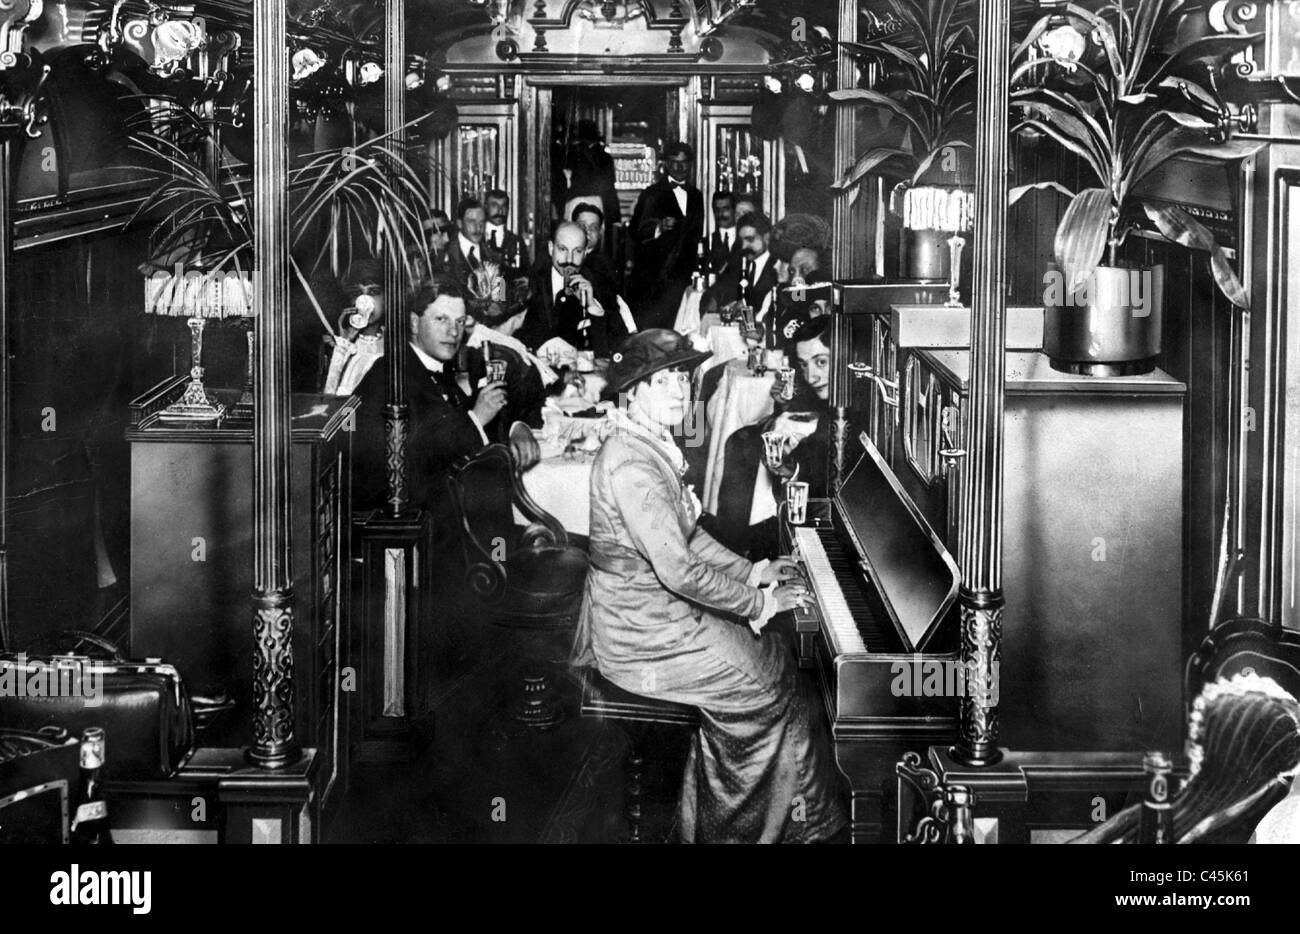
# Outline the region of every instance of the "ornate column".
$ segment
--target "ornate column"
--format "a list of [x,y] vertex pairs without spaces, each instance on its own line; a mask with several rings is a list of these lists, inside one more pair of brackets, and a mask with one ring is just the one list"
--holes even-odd
[[12,71],[30,68],[31,60],[22,52],[26,28],[41,15],[42,5],[34,0],[17,0],[0,8],[0,25],[3,35],[0,39],[0,650],[12,649],[9,618],[7,563],[7,512],[10,414],[8,318],[9,304],[9,274],[13,243],[12,179],[13,137],[22,132],[32,139],[41,135],[35,128],[45,120],[36,107],[49,69],[46,65],[36,82],[15,94],[11,92],[7,75]]
[[13,649],[9,628],[8,584],[7,573],[7,512],[9,448],[8,440],[10,421],[8,315],[9,307],[8,276],[12,250],[11,172],[12,144],[8,133],[0,136],[0,651]]
[[255,393],[253,448],[253,485],[254,592],[252,596],[254,639],[254,705],[253,742],[246,755],[252,763],[267,769],[279,769],[298,762],[302,754],[294,734],[294,672],[292,639],[294,616],[290,538],[290,458],[291,436],[288,362],[289,326],[288,279],[288,62],[286,28],[286,0],[254,0],[254,108],[255,134],[253,192],[254,217]]
[[[849,260],[853,243],[852,204],[846,191],[835,195],[832,207],[833,277],[837,280],[853,277],[854,264]],[[839,179],[853,165],[854,157],[856,115],[855,108],[842,106],[834,109],[835,127],[833,165],[833,177]],[[858,19],[860,14],[856,0],[840,0],[837,36],[841,42],[856,40]],[[848,53],[837,47],[837,86],[842,89],[856,87],[857,73],[855,61]]]
[[[405,356],[403,349],[406,341],[407,325],[403,311],[405,303],[404,258],[390,251],[384,256],[385,288],[386,353],[388,368],[388,396],[384,414],[385,426],[387,478],[387,501],[390,516],[396,518],[406,511],[409,504],[407,480],[407,419]],[[392,160],[404,160],[406,153],[406,140],[404,102],[406,59],[404,37],[404,0],[385,0],[385,128],[390,134],[388,148]]]
[[1009,99],[1009,34],[1010,0],[984,0],[979,4],[977,78],[975,213],[969,403],[966,429],[968,465],[961,492],[961,536],[958,559],[962,571],[960,652],[970,690],[961,699],[958,743],[953,756],[970,765],[989,765],[998,761],[998,692],[987,689],[998,675],[1001,647],[1002,589],[1002,523],[1003,413],[1005,390],[1004,334],[1006,305],[1005,236],[1007,205],[1006,163]]

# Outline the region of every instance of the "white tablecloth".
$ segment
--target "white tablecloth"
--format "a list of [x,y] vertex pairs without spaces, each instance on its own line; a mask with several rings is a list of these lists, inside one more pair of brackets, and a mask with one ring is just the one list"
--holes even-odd
[[701,319],[699,311],[703,292],[692,287],[685,289],[674,324],[674,330],[681,334],[687,334],[700,328]]
[[[537,505],[558,520],[568,533],[589,536],[590,479],[594,455],[586,453],[576,453],[568,456],[561,454],[545,457],[522,475],[524,487]],[[526,525],[524,517],[515,509],[515,521]]]
[[723,464],[726,442],[737,429],[757,423],[773,411],[771,392],[774,375],[753,376],[744,360],[732,360],[726,364],[726,369],[706,410],[709,444],[705,476],[705,494],[703,500],[705,510],[717,515],[719,493],[723,479]]

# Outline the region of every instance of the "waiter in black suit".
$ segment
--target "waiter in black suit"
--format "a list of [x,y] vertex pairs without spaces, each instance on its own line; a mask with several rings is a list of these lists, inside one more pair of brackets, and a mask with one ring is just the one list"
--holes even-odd
[[753,212],[741,218],[736,226],[740,252],[725,268],[715,285],[706,292],[701,303],[701,313],[710,313],[742,298],[740,285],[743,280],[746,285],[743,296],[747,305],[754,310],[756,320],[762,322],[769,316],[773,291],[778,285],[776,264],[769,250],[772,223],[763,213]]
[[580,225],[567,220],[557,225],[550,244],[550,265],[531,274],[529,309],[523,326],[516,335],[529,349],[536,350],[552,337],[559,337],[577,349],[591,349],[599,356],[604,356],[626,336],[618,312],[616,295],[608,281],[583,269],[587,251],[587,234]]
[[714,192],[711,207],[714,223],[713,231],[710,236],[708,257],[711,271],[715,276],[720,274],[734,257],[739,256],[740,246],[736,230],[736,202],[734,194],[728,190]]
[[696,248],[704,229],[704,208],[702,192],[690,182],[694,167],[694,152],[688,144],[677,142],[668,147],[666,153],[667,177],[644,189],[638,199],[631,222],[631,234],[636,247],[634,268],[629,284],[628,292],[639,328],[671,328],[676,318],[682,295],[690,283],[696,260]]

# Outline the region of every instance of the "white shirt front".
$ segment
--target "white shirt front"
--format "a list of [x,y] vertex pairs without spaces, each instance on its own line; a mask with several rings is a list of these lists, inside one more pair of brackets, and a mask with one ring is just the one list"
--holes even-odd
[[482,251],[479,245],[467,239],[463,233],[458,233],[458,236],[461,252],[467,261],[471,261],[471,250],[474,250],[474,255],[481,264],[483,258]]
[[[765,251],[753,260],[753,279],[748,283],[751,287],[760,279],[770,258],[770,253]],[[743,275],[749,260],[745,257],[741,258],[742,263],[741,270]]]
[[685,217],[687,213],[687,208],[688,200],[685,185],[672,185],[672,191],[677,202],[681,214]]
[[724,228],[717,228],[716,233],[720,235],[725,246],[729,251],[732,247],[735,239],[735,226]]
[[[428,355],[412,341],[409,345],[427,371],[431,373],[444,373],[444,363]],[[471,421],[476,428],[485,446],[490,443],[485,433],[484,428],[472,410],[468,414]]]
[[[748,282],[751,289],[762,276],[770,257],[770,252],[766,251],[754,259],[753,281]],[[775,288],[769,290],[763,299],[761,306],[756,312],[756,320],[762,322],[771,308]],[[742,264],[741,269],[743,277],[748,260],[742,256]]]
[[496,249],[500,249],[504,247],[506,231],[505,225],[496,225],[489,222],[486,225],[486,231],[484,237],[484,242],[489,244],[496,243]]

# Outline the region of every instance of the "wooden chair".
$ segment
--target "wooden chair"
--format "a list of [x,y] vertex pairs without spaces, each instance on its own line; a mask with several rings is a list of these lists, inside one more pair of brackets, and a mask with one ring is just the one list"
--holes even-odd
[[[465,579],[470,594],[496,624],[522,631],[526,645],[522,693],[514,706],[513,717],[536,729],[551,729],[563,719],[547,669],[547,653],[557,633],[572,632],[580,607],[589,562],[585,551],[571,545],[564,527],[532,501],[523,485],[518,464],[507,445],[492,444],[467,458],[449,472],[447,486],[457,518],[466,566]],[[529,523],[521,528],[515,524],[512,507],[517,508]]]
[[628,751],[624,761],[625,780],[625,814],[628,826],[626,841],[630,843],[645,843],[642,825],[645,788],[645,741],[650,728],[655,724],[698,728],[699,714],[695,707],[643,697],[622,689],[605,678],[593,668],[584,668],[580,674],[582,686],[580,713],[583,717],[619,722],[628,739]]

